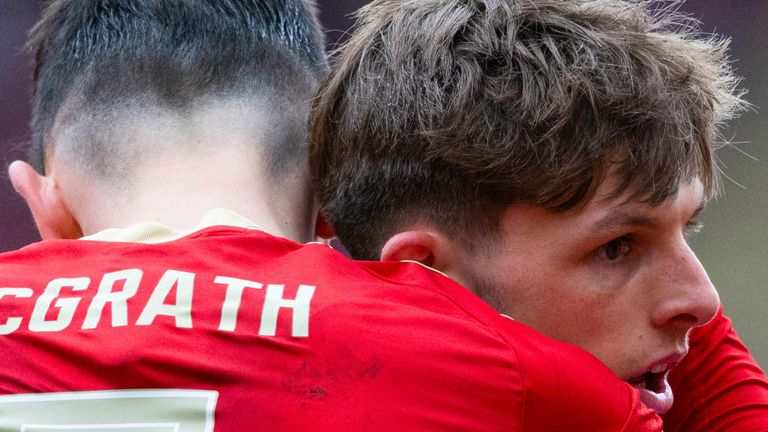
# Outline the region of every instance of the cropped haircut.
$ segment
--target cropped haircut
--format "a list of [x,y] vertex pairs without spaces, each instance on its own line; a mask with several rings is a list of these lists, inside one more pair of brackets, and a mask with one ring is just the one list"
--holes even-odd
[[39,172],[44,173],[44,156],[52,130],[61,124],[76,130],[78,141],[63,152],[92,174],[109,178],[122,158],[153,149],[130,149],[120,131],[113,128],[126,111],[150,119],[154,110],[184,115],[207,102],[230,99],[265,99],[277,123],[289,121],[278,117],[292,107],[306,105],[302,122],[283,132],[268,131],[284,139],[269,143],[262,149],[273,171],[306,159],[306,134],[294,132],[303,127],[309,103],[319,82],[327,71],[323,38],[314,3],[310,0],[52,0],[47,6],[41,19],[30,33],[28,47],[35,58],[30,162]]
[[656,205],[676,194],[680,184],[699,177],[708,199],[716,193],[720,181],[714,151],[723,142],[719,127],[743,108],[742,94],[727,60],[727,39],[699,35],[697,23],[677,12],[676,3],[612,0],[376,0],[359,12],[355,31],[338,53],[316,100],[310,128],[310,160],[313,187],[323,213],[354,258],[376,259],[384,242],[405,224],[428,222],[473,247],[486,244],[499,229],[502,212],[514,203],[528,203],[558,212],[581,208],[591,199],[610,169],[619,173],[620,181],[614,193]]

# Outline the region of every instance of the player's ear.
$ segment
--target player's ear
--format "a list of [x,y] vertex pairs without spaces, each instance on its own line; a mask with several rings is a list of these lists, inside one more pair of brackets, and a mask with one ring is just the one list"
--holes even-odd
[[25,200],[32,214],[42,239],[68,239],[82,237],[82,230],[69,208],[53,178],[41,175],[30,165],[21,161],[15,161],[10,165],[8,170],[10,179],[14,188]]
[[380,259],[384,261],[415,261],[443,272],[450,271],[455,256],[453,243],[443,234],[434,230],[420,230],[416,229],[397,233],[388,240],[382,248]]

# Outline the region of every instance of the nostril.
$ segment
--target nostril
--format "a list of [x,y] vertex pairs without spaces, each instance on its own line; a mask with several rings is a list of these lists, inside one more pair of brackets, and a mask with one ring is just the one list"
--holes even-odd
[[698,326],[702,325],[701,321],[696,315],[688,313],[683,313],[674,317],[673,320],[677,321],[681,326],[688,328],[698,327]]

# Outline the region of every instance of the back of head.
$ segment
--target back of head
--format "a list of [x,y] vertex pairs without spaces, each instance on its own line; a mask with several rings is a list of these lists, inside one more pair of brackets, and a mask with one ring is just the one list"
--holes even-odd
[[615,194],[626,193],[655,205],[675,194],[680,183],[699,177],[710,197],[719,185],[714,154],[719,138],[718,127],[743,105],[726,58],[727,41],[696,34],[696,23],[674,12],[674,4],[618,0],[376,0],[360,12],[358,26],[338,58],[316,102],[310,129],[312,182],[325,215],[354,257],[376,259],[385,240],[406,224],[431,223],[471,245],[496,232],[502,211],[513,203],[529,203],[560,212],[586,204],[612,167],[621,177]]
[[[189,147],[204,153],[227,143],[196,142],[195,136],[178,136],[174,139],[146,140],[146,134],[158,133],[175,134],[193,128],[200,115],[216,111],[225,117],[234,107],[240,113],[250,110],[268,118],[258,126],[258,118],[249,119],[265,138],[259,149],[271,173],[277,175],[283,168],[302,162],[306,156],[304,128],[308,103],[326,68],[323,51],[323,39],[313,5],[305,0],[130,0],[52,0],[31,33],[29,46],[35,56],[35,80],[30,161],[39,172],[44,172],[46,159],[53,154],[94,177],[111,183],[130,177],[134,165],[160,151],[183,152]],[[167,144],[170,148],[157,148],[159,140]],[[220,122],[223,130],[229,126],[224,118]]]

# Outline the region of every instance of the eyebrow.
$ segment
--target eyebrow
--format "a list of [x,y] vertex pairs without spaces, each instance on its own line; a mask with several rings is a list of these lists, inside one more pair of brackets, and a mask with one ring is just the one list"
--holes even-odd
[[655,223],[654,219],[644,215],[633,214],[625,210],[619,209],[614,209],[597,221],[594,225],[599,231],[614,231],[626,228],[633,227],[649,226]]
[[[613,231],[628,228],[632,228],[648,226],[652,226],[657,223],[657,219],[653,217],[645,215],[639,215],[625,209],[619,208],[615,208],[603,217],[598,220],[594,225],[599,231]],[[689,219],[695,219],[703,210],[706,204],[703,199],[695,211],[694,211]]]

